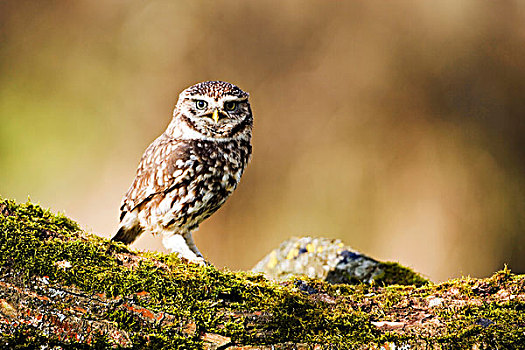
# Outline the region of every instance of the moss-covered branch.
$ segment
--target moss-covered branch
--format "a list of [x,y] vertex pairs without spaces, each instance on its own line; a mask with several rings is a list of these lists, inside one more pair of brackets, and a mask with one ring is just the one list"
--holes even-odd
[[82,231],[75,223],[61,215],[55,215],[33,204],[18,205],[9,200],[0,200],[0,343],[9,348],[37,347],[43,345],[82,349],[115,346],[126,348],[234,349],[243,345],[261,349],[274,344],[274,349],[319,348],[345,349],[379,347],[389,344],[406,344],[416,348],[498,348],[517,349],[525,347],[525,277],[514,275],[504,270],[487,279],[466,278],[435,285],[429,284],[421,286],[333,285],[310,279],[298,279],[278,284],[256,274],[225,271],[183,263],[174,255],[138,253]]

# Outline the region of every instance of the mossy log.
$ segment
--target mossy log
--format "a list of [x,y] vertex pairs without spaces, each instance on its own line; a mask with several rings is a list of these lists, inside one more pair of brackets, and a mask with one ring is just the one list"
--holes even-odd
[[471,349],[476,348],[525,349],[525,276],[514,275],[506,269],[486,279],[464,278],[443,283],[418,286],[383,286],[379,284],[335,285],[312,279],[298,278],[279,283],[273,282],[259,274],[240,272],[220,271],[212,266],[198,266],[183,262],[173,255],[134,252],[124,246],[84,232],[70,219],[50,212],[30,203],[20,205],[8,200],[0,200],[0,348],[102,349],[107,348],[196,349],[335,349],[383,348],[388,349],[400,346],[415,348]]

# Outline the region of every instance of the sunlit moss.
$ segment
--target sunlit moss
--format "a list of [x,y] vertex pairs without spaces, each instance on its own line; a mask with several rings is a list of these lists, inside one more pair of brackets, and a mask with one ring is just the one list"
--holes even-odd
[[[493,292],[502,288],[515,288],[514,293],[523,293],[525,277],[512,275],[507,269],[486,280],[461,279],[434,286],[421,278],[404,281],[415,285],[380,287],[384,281],[379,280],[373,285],[332,285],[312,279],[302,279],[279,284],[270,281],[259,275],[243,272],[220,271],[212,266],[204,267],[183,263],[174,255],[132,252],[125,246],[85,233],[73,222],[62,215],[56,215],[30,203],[18,205],[8,200],[0,200],[0,270],[17,271],[23,279],[29,281],[36,276],[47,276],[51,282],[76,287],[88,293],[103,293],[110,297],[131,297],[135,304],[153,311],[169,313],[173,318],[172,326],[156,327],[145,323],[132,314],[118,309],[108,311],[105,318],[129,333],[134,348],[171,349],[199,349],[204,345],[199,336],[206,331],[231,337],[233,343],[254,345],[285,343],[323,344],[338,349],[349,349],[382,344],[389,342],[470,349],[475,344],[507,348],[517,345],[525,345],[525,336],[522,328],[525,323],[525,301],[518,300],[475,306],[468,304],[454,308],[441,307],[435,310],[444,328],[432,335],[404,332],[381,332],[371,321],[388,320],[393,311],[410,298],[422,299],[454,288],[466,296],[477,293],[476,284],[483,282],[480,290]],[[2,344],[59,344],[36,329],[26,327],[13,334],[2,334]],[[112,343],[110,339],[101,336],[91,347],[102,348]],[[181,327],[190,322],[195,325],[195,332],[184,332]],[[72,264],[67,270],[56,265],[63,260]],[[404,271],[403,267],[392,263],[392,270]],[[68,348],[87,348],[80,344],[69,344]]]

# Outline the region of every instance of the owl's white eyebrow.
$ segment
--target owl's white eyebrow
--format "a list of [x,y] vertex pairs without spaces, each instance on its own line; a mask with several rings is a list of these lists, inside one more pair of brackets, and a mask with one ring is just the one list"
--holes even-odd
[[233,98],[225,97],[220,100],[221,101],[225,101],[223,102],[229,101],[244,102],[248,100],[248,98],[246,97],[235,98],[235,97]]

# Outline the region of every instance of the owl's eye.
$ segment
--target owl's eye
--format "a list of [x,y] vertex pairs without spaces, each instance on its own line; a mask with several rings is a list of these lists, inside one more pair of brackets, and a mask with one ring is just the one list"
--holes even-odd
[[237,108],[238,104],[236,101],[228,101],[224,103],[224,106],[225,110],[229,111],[233,111]]
[[195,103],[196,108],[200,110],[205,109],[207,106],[207,102],[202,100],[197,100]]

